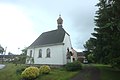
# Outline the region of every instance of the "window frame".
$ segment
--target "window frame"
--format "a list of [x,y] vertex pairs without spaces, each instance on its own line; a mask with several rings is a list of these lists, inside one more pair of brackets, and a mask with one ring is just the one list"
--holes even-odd
[[38,58],[42,58],[42,49],[39,49],[38,56]]
[[30,50],[30,55],[29,55],[31,59],[32,55],[32,52],[34,51]]
[[46,58],[50,58],[51,56],[51,52],[50,48],[47,48],[46,51]]

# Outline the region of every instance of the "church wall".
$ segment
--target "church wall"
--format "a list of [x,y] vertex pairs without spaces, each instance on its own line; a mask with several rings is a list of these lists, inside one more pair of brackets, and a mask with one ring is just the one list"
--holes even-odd
[[[34,56],[34,64],[44,64],[57,65],[64,65],[63,60],[63,45],[57,45],[53,46],[43,47],[32,49],[36,51],[33,53],[35,53]],[[50,54],[50,58],[47,58],[46,55],[46,53],[47,55],[46,50],[49,48],[51,52]],[[40,49],[42,49],[42,57],[40,58],[38,58],[39,50]]]
[[65,34],[65,37],[63,43],[65,43],[63,50],[64,52],[63,58],[64,60],[64,64],[68,63],[67,62],[67,55],[66,57],[67,53],[67,49],[68,47],[71,52],[71,46],[72,48],[70,37],[68,34]]
[[30,57],[33,57],[34,49],[28,49],[27,52],[27,56],[30,56],[30,51],[32,51],[32,56]]
[[[32,49],[28,49],[27,52],[27,56],[30,56],[28,57],[26,59],[26,64],[31,64],[32,61],[31,60],[34,55],[34,51],[36,50]],[[31,57],[30,57],[31,50],[32,52]]]

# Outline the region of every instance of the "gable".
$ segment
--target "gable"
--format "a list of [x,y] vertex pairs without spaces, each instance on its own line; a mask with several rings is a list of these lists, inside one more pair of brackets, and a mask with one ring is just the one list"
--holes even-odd
[[[40,35],[29,47],[30,48],[37,47],[43,45],[51,44],[62,43],[64,39],[66,31],[62,28],[54,30],[46,32],[45,32]],[[67,34],[69,35],[68,32]]]

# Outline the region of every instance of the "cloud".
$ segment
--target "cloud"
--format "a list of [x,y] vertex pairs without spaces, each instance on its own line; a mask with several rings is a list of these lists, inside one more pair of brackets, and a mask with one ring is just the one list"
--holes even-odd
[[15,6],[6,4],[0,4],[0,12],[1,10],[0,17],[0,30],[1,28],[0,35],[0,39],[2,46],[3,44],[5,48],[7,45],[8,49],[7,47],[8,51],[9,51],[17,53],[16,48],[26,46],[28,46],[28,44],[32,43],[32,42],[36,37],[35,31],[34,31],[32,22],[29,20],[30,19],[26,17],[24,13],[16,8]]
[[56,0],[1,0],[0,9],[1,13],[0,14],[0,29],[2,29],[0,32],[0,44],[6,46],[4,47],[8,46],[9,51],[15,52],[15,49],[17,52],[18,47],[28,46],[43,32],[55,29],[57,28],[57,24],[56,21],[58,17],[58,16],[60,12],[64,21],[63,27],[71,36],[71,40],[74,48],[83,50],[83,44],[88,40],[91,35],[91,32],[93,32],[94,24],[94,15],[96,10],[95,6],[98,1],[98,0]]

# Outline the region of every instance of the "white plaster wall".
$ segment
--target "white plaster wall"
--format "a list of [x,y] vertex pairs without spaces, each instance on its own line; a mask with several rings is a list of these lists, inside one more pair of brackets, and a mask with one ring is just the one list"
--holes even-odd
[[[32,50],[32,56],[31,57],[35,56],[34,55],[34,51],[36,50],[33,49],[27,49],[27,56],[30,56],[30,51]],[[30,62],[30,58],[27,57],[26,62],[26,64],[30,64],[32,62]],[[27,61],[28,59],[29,61]]]
[[[58,65],[63,65],[63,45],[57,45],[53,46],[43,47],[35,48],[34,60],[34,64],[45,64]],[[50,53],[50,58],[47,58],[46,55],[47,53],[46,52],[47,48],[50,48],[51,54]],[[42,49],[42,57],[40,58],[38,58],[39,50],[40,49]]]
[[64,56],[63,54],[64,58],[63,56],[64,60],[64,64],[68,63],[67,62],[66,56],[67,54],[67,49],[68,47],[71,52],[71,46],[72,48],[70,37],[68,34],[65,34],[65,37],[63,43],[65,43],[63,50],[64,52]]
[[29,49],[27,51],[27,56],[30,56],[30,51],[32,50],[32,58],[34,55],[34,49]]
[[[65,65],[67,62],[66,56],[67,54],[67,49],[68,47],[71,52],[71,47],[72,47],[70,38],[71,37],[67,34],[66,33],[63,41],[64,45],[56,45],[52,46],[42,47],[32,49],[28,49],[27,52],[28,57],[30,54],[30,50],[32,50],[32,57],[34,57],[34,64],[44,64],[59,65]],[[50,48],[51,54],[50,58],[46,58],[46,52],[47,48]],[[42,49],[42,58],[38,58],[39,50],[40,49]]]

